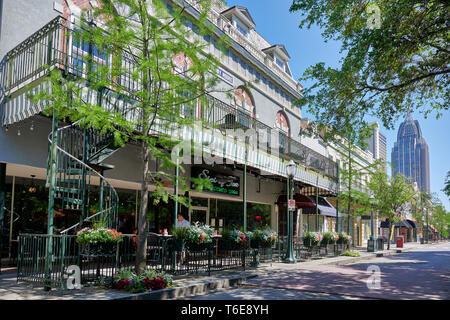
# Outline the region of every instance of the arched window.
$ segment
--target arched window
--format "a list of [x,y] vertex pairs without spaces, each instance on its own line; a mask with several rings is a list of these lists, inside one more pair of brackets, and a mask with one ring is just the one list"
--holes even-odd
[[193,62],[191,58],[187,56],[182,52],[180,52],[172,57],[173,62],[175,66],[174,70],[179,73],[185,73],[190,68],[193,66]]
[[280,151],[281,153],[285,153],[289,152],[288,138],[290,135],[290,128],[287,116],[286,115],[283,111],[279,111],[276,115],[276,119],[275,126],[280,131],[279,136]]
[[234,96],[234,103],[236,110],[236,122],[242,126],[249,128],[251,127],[251,122],[255,116],[255,109],[253,97],[248,89],[240,85],[235,91]]

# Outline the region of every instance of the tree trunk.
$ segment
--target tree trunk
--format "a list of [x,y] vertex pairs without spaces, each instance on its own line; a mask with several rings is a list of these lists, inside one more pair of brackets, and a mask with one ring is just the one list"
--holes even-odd
[[149,184],[148,179],[149,174],[150,152],[148,146],[148,142],[143,141],[142,144],[143,166],[143,179],[141,185],[141,197],[139,213],[138,220],[138,237],[136,257],[136,271],[139,275],[144,272],[146,268],[147,242],[147,227],[148,219],[147,221],[148,201],[148,188]]
[[392,233],[391,225],[391,221],[389,221],[389,226],[388,224],[389,229],[387,230],[389,230],[388,237],[388,242],[387,240],[388,244],[388,248],[386,249],[390,250],[391,233]]

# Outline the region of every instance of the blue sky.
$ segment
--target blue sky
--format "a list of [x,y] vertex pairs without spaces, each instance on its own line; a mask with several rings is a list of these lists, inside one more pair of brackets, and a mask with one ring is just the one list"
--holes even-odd
[[[256,24],[255,30],[272,44],[284,44],[291,57],[290,67],[295,79],[299,78],[307,67],[318,62],[323,62],[335,68],[338,64],[340,56],[339,52],[340,48],[339,43],[332,41],[324,42],[319,28],[314,26],[309,29],[300,30],[298,26],[300,19],[300,13],[290,13],[289,8],[292,2],[291,0],[226,0],[228,6],[240,5],[248,9]],[[450,112],[444,112],[443,116],[437,120],[434,113],[426,119],[418,112],[414,112],[413,118],[419,121],[423,135],[429,147],[430,159],[430,178],[431,192],[436,192],[448,211],[450,211],[450,201],[442,191],[447,171],[450,171]],[[391,151],[397,136],[397,130],[403,119],[399,119],[395,126],[395,130],[388,130],[382,126],[382,132],[387,136],[387,157],[390,162]],[[307,117],[307,113],[303,110],[303,115]],[[306,87],[309,83],[301,83]]]

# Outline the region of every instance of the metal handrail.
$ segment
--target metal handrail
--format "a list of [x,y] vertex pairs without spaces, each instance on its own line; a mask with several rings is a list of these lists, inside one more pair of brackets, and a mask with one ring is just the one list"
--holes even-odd
[[[57,144],[56,145],[57,151],[61,152],[64,155],[68,157],[82,166],[96,174],[99,177],[105,182],[106,182],[114,193],[115,196],[117,200],[119,199],[117,191],[115,189],[109,181],[102,175],[94,169],[89,166],[69,153],[63,149]],[[102,211],[84,219],[83,222],[88,221],[93,218],[93,217],[104,213],[108,211],[110,211],[114,208],[109,208]],[[76,126],[81,120],[79,120],[74,123],[63,127],[58,129],[58,133],[66,129]],[[61,233],[64,233],[72,229],[81,223],[77,223],[76,225],[72,226],[69,228],[62,231]],[[48,142],[53,143],[52,135],[51,131],[48,136]]]

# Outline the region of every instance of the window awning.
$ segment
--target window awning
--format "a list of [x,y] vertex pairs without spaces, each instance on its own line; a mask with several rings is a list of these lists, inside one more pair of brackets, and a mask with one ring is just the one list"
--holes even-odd
[[[314,204],[308,196],[307,198],[307,196],[298,193],[294,194],[293,198],[296,202],[297,209],[298,208],[315,208]],[[288,195],[284,194],[278,197],[276,204],[283,206],[286,206],[287,200],[286,202],[287,196]]]
[[407,219],[406,220],[412,227],[413,228],[420,228],[417,222]]
[[[295,194],[294,199],[296,200],[296,204],[297,208],[301,208],[303,214],[316,214],[316,209],[315,198],[307,196],[300,194]],[[331,205],[325,198],[319,196],[318,207],[318,213],[322,215],[332,217],[336,217],[336,208]],[[277,204],[286,206],[286,195],[280,195],[278,199]],[[342,217],[346,215],[339,212],[337,217]]]
[[414,228],[406,221],[408,220],[403,220],[403,221],[395,223],[395,227],[404,227],[410,229]]

